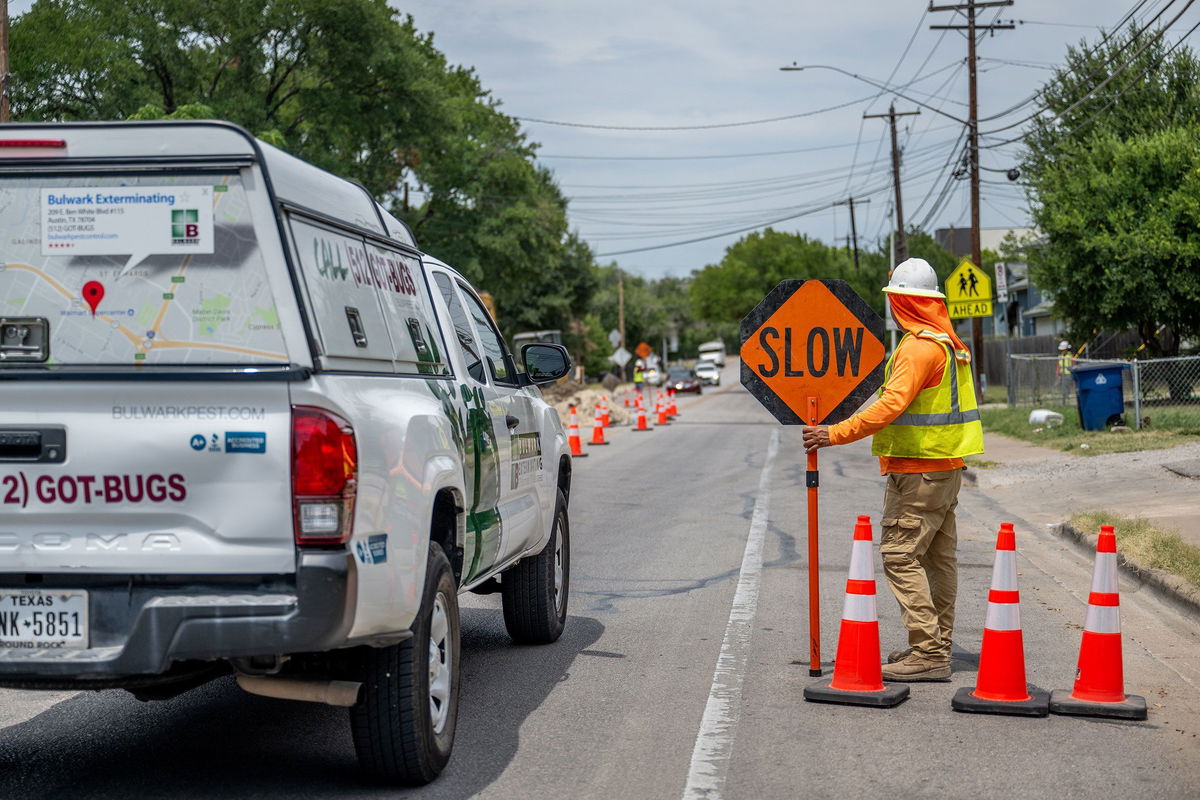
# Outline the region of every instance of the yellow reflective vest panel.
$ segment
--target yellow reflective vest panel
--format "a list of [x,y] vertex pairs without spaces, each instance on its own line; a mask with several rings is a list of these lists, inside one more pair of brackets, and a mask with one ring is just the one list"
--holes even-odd
[[[943,334],[923,330],[918,336],[936,341],[946,350],[946,363],[941,381],[938,385],[921,390],[906,410],[889,425],[873,436],[872,453],[877,456],[909,458],[955,458],[984,452],[983,434],[970,365],[954,358],[950,338]],[[890,377],[898,346],[886,364],[884,385]],[[900,345],[912,334],[906,333]]]
[[643,370],[639,368],[635,368],[634,373],[634,381],[638,383],[643,382],[644,378]]

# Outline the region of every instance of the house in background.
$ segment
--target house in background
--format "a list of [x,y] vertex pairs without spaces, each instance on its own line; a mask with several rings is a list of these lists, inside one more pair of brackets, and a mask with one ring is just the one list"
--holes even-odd
[[[1010,233],[1019,241],[1025,241],[1037,235],[1035,229],[1028,227],[980,227],[980,240],[981,250],[990,250],[997,253],[1001,253],[1001,244]],[[942,247],[958,257],[971,257],[971,228],[950,228],[935,229],[934,235],[935,241]]]
[[1052,296],[1029,281],[1027,264],[1020,262],[1005,262],[1008,274],[1008,300],[998,298],[994,305],[995,318],[983,320],[985,336],[995,332],[1004,335],[1010,331],[1013,336],[1061,335],[1067,327],[1063,321],[1053,316],[1054,305]]

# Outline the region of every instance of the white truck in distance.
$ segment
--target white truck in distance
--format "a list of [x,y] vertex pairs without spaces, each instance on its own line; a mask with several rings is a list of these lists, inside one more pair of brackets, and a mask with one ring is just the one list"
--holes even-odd
[[724,342],[719,340],[714,340],[700,345],[698,349],[698,356],[701,361],[711,361],[719,367],[725,367],[726,351]]
[[570,458],[561,424],[536,387],[570,371],[567,351],[554,344],[531,344],[514,360],[473,288],[451,267],[418,251],[410,231],[358,186],[279,151],[230,124],[208,122],[0,125],[0,589],[0,686],[24,689],[126,689],[143,700],[167,698],[231,672],[247,692],[348,707],[354,743],[363,771],[385,781],[417,785],[435,779],[451,756],[459,693],[459,592],[501,590],[506,628],[517,643],[552,643],[565,626],[569,580]]

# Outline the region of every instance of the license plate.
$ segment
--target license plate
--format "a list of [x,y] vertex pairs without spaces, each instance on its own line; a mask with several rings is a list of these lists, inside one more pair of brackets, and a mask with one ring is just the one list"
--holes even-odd
[[79,649],[88,647],[88,593],[83,590],[30,589],[26,590],[0,590],[0,649]]

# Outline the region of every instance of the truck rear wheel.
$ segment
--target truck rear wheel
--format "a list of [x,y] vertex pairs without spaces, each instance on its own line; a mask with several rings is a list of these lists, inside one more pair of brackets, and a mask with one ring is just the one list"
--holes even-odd
[[524,644],[547,644],[558,640],[565,626],[569,588],[570,562],[570,540],[566,497],[559,489],[550,540],[537,555],[526,557],[503,572],[501,579],[504,618],[507,631],[514,641]]
[[359,702],[350,709],[353,739],[360,766],[369,777],[390,783],[421,786],[435,779],[449,762],[454,738],[459,694],[460,631],[456,589],[450,563],[439,545],[430,544],[422,605],[408,640],[389,647],[367,649],[360,674],[364,685]]

